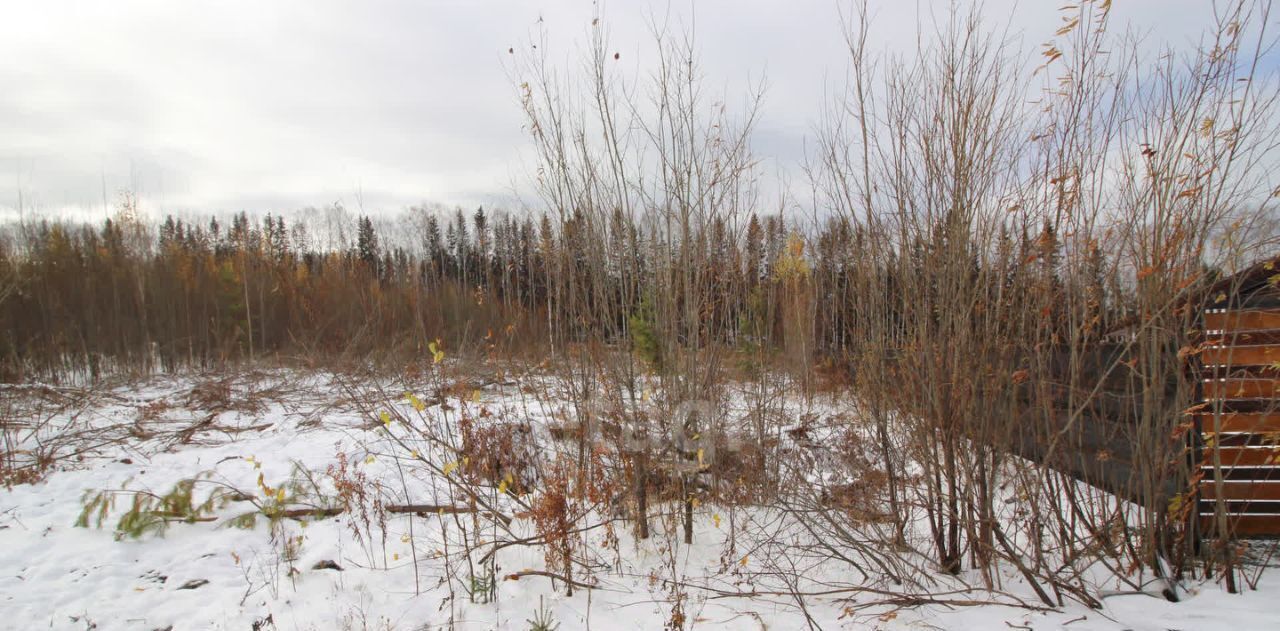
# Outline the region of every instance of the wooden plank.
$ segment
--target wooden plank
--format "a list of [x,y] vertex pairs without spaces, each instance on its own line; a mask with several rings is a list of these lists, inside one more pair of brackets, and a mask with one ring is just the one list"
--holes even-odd
[[1200,356],[1201,362],[1207,366],[1265,366],[1280,362],[1280,345],[1269,345],[1265,346],[1250,346],[1216,347],[1205,349]]
[[1207,444],[1216,444],[1221,447],[1238,446],[1275,445],[1279,441],[1273,440],[1268,440],[1269,437],[1280,437],[1280,433],[1259,434],[1247,433],[1227,433],[1215,434],[1211,432],[1202,434]]
[[1201,366],[1198,375],[1201,380],[1229,379],[1269,379],[1280,378],[1280,362],[1275,362],[1269,365],[1241,366]]
[[[1247,536],[1268,535],[1280,535],[1280,515],[1246,515],[1230,518],[1231,529],[1235,535]],[[1201,532],[1210,533],[1217,522],[1212,515],[1201,515],[1199,519]]]
[[1214,500],[1219,498],[1232,500],[1280,501],[1280,482],[1255,482],[1241,481],[1223,482],[1220,495],[1217,485],[1210,480],[1201,481],[1199,489],[1201,498],[1207,500]]
[[1207,400],[1218,399],[1280,399],[1280,379],[1225,379],[1206,381],[1203,385],[1203,398]]
[[1251,331],[1271,329],[1280,329],[1280,309],[1269,309],[1265,310],[1244,310],[1209,312],[1204,313],[1205,329],[1211,331]]
[[1280,330],[1263,330],[1259,331],[1244,331],[1225,333],[1213,333],[1204,335],[1204,344],[1212,346],[1242,346],[1265,345],[1275,345],[1280,344]]
[[1272,414],[1280,412],[1280,399],[1274,398],[1262,398],[1258,399],[1234,399],[1210,401],[1205,402],[1205,409],[1219,410],[1224,413],[1259,414]]
[[[1224,467],[1221,473],[1224,480],[1248,482],[1252,481],[1275,481],[1280,482],[1280,467],[1273,466],[1267,467]],[[1214,474],[1212,467],[1206,464],[1201,464],[1201,470],[1205,479],[1211,479]]]
[[[1280,501],[1258,500],[1222,500],[1224,508],[1228,515],[1235,517],[1247,515],[1275,515],[1280,516]],[[1212,514],[1216,508],[1217,500],[1201,502],[1198,506],[1198,514]]]
[[[1220,447],[1215,450],[1219,453],[1220,462],[1223,467],[1247,467],[1280,466],[1280,447]],[[1204,449],[1202,456],[1202,462],[1209,466],[1213,463],[1213,449]]]
[[1280,431],[1280,413],[1271,414],[1263,413],[1224,413],[1215,418],[1215,414],[1204,414],[1196,415],[1203,432],[1207,435],[1212,435],[1219,426],[1223,433],[1238,432],[1258,433],[1275,432]]

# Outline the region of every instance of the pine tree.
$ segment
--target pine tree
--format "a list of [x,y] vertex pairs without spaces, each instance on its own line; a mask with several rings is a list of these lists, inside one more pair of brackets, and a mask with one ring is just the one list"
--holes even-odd
[[746,232],[745,277],[749,287],[755,287],[761,279],[765,253],[764,248],[764,233],[756,214],[752,212]]
[[362,216],[358,219],[357,242],[357,256],[378,276],[379,262],[379,248],[377,236],[369,216]]
[[487,288],[490,284],[490,262],[491,262],[489,221],[482,206],[477,209],[472,218],[474,230],[474,242],[473,253],[477,284]]

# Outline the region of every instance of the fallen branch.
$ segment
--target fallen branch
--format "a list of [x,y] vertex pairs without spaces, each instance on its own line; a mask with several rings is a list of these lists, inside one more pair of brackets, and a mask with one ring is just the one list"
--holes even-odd
[[[1015,607],[1036,611],[1058,611],[1057,608],[1032,604],[1000,592],[995,592],[1010,597],[1009,601],[982,599],[972,600],[946,597],[975,591],[992,592],[985,590],[956,590],[931,594],[900,593],[888,590],[864,587],[852,587],[813,591],[784,591],[772,590],[733,591],[692,583],[668,580],[663,582],[710,592],[709,599],[732,598],[752,598],[774,596],[794,598],[798,596],[805,597],[869,594],[882,597],[874,601],[857,601],[855,605],[858,609],[882,605],[891,605],[901,607],[915,607],[927,605],[936,605],[956,607],[985,606],[991,605]],[[847,596],[838,600],[854,603],[851,597]]]
[[558,580],[575,587],[589,589],[595,589],[598,587],[593,584],[586,584],[568,579],[558,574],[550,572],[538,570],[527,569],[505,575],[505,580],[518,580],[527,576],[543,576],[554,580]]
[[338,508],[314,508],[288,509],[277,512],[262,511],[267,515],[292,519],[315,518],[319,519],[336,516],[345,512],[344,508],[336,507]]
[[385,507],[388,512],[397,514],[412,513],[422,516],[437,514],[466,514],[479,512],[495,518],[500,519],[509,524],[512,519],[504,515],[471,507],[448,505],[420,504],[410,504],[406,505],[393,505]]
[[[513,518],[504,515],[463,506],[424,504],[406,504],[404,505],[390,505],[385,507],[386,512],[398,514],[415,514],[421,516],[441,514],[466,514],[480,512],[509,524]],[[323,518],[334,517],[347,511],[342,507],[317,507],[315,508],[303,508],[287,509],[272,514],[276,516],[292,519],[317,518]]]

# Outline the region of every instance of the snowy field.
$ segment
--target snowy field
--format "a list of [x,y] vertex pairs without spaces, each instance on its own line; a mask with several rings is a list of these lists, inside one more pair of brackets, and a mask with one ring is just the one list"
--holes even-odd
[[[1013,571],[1003,577],[1000,593],[984,592],[975,576],[939,582],[930,604],[895,601],[891,585],[858,585],[855,572],[816,555],[788,552],[810,535],[766,511],[699,505],[692,545],[673,545],[680,528],[655,507],[654,536],[638,543],[624,522],[596,519],[599,526],[581,534],[591,589],[567,590],[546,576],[543,549],[510,544],[493,551],[489,582],[449,547],[467,536],[480,550],[509,535],[475,513],[410,509],[397,513],[387,507],[458,506],[457,490],[441,481],[466,465],[432,457],[432,446],[394,440],[394,424],[446,414],[424,394],[369,403],[330,375],[267,371],[218,380],[212,377],[165,378],[93,391],[33,386],[5,388],[5,446],[16,460],[44,457],[50,468],[40,480],[0,490],[0,629],[239,629],[530,629],[541,619],[560,629],[659,629],[672,620],[673,603],[680,602],[685,628],[753,629],[840,628],[927,629],[1280,629],[1280,572],[1263,573],[1258,591],[1229,596],[1217,584],[1188,585],[1180,604],[1145,594],[1106,594],[1102,611],[1072,603],[1046,611]],[[555,381],[541,377],[535,389],[519,379],[482,383],[451,407],[471,406],[477,417],[517,418],[538,433],[563,420],[570,406],[554,401]],[[215,498],[206,510],[144,527],[138,538],[116,530],[140,491],[164,497],[181,481],[191,479],[191,505]],[[383,496],[332,514],[340,480],[377,481]],[[533,532],[512,497],[495,489],[485,497],[512,516],[511,530]]]

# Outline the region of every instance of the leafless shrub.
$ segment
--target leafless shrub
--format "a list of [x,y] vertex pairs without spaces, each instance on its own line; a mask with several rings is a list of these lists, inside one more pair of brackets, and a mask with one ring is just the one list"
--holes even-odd
[[[1276,89],[1254,74],[1271,41],[1268,3],[1224,2],[1202,49],[1182,60],[1169,54],[1149,64],[1139,61],[1133,42],[1108,34],[1109,2],[1067,7],[1067,24],[1043,51],[1045,62],[1029,76],[1011,50],[986,29],[978,14],[954,12],[940,24],[916,62],[876,62],[867,52],[865,10],[846,21],[853,72],[848,91],[831,112],[811,174],[823,201],[864,252],[849,268],[851,327],[861,335],[849,347],[859,408],[876,423],[882,471],[898,516],[909,503],[924,513],[928,535],[918,541],[901,522],[898,536],[954,575],[967,563],[981,571],[988,588],[995,587],[997,564],[1021,572],[1047,606],[1068,598],[1098,604],[1085,568],[1099,563],[1135,589],[1169,580],[1190,568],[1182,523],[1166,509],[1190,479],[1182,413],[1195,403],[1181,354],[1201,309],[1193,298],[1215,273],[1265,252],[1270,240],[1242,240],[1236,226],[1254,224],[1271,213]],[[1023,96],[1036,75],[1047,83],[1034,108]],[[847,540],[875,539],[876,529],[853,528]],[[1004,500],[1012,491],[1021,515],[1011,520]],[[1078,478],[1107,489],[1098,493],[1079,486]]]

